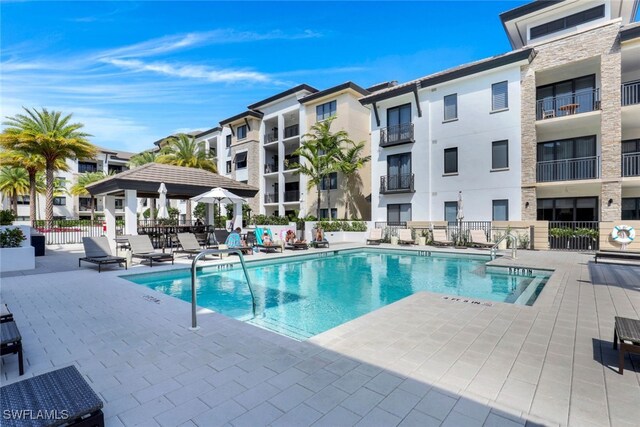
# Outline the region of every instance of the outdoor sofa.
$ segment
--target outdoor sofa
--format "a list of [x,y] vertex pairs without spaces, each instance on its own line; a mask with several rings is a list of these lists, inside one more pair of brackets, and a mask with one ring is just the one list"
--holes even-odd
[[166,261],[171,261],[174,265],[174,254],[172,253],[156,252],[148,235],[132,235],[128,237],[131,248],[133,258],[138,258],[149,261],[151,267],[153,266],[153,262]]
[[81,261],[97,264],[98,266],[99,274],[101,271],[101,266],[107,264],[116,264],[120,265],[124,264],[126,270],[128,267],[126,258],[112,255],[110,245],[107,237],[101,236],[103,237],[83,237],[83,242],[85,257],[80,258],[78,263],[81,268]]

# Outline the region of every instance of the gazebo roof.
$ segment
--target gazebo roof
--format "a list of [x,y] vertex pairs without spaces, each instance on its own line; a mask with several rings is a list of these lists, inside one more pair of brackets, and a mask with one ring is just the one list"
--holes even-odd
[[106,178],[89,185],[87,189],[91,195],[111,195],[120,196],[124,195],[124,190],[136,190],[138,197],[158,197],[158,189],[161,183],[164,183],[167,189],[167,198],[178,199],[187,199],[203,193],[215,187],[221,187],[230,191],[241,197],[254,197],[259,190],[257,188],[205,170],[154,163],[150,163],[140,167],[134,168]]

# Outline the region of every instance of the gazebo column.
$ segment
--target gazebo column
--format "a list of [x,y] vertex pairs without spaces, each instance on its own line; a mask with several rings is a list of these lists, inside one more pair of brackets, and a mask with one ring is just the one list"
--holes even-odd
[[206,206],[206,221],[208,225],[213,225],[214,223],[214,213],[215,205],[213,204],[208,204],[208,203],[204,206]]
[[106,235],[109,241],[110,247],[115,248],[116,227],[115,206],[115,196],[105,195],[103,199],[103,203],[105,219],[106,223]]
[[125,190],[124,208],[125,212],[124,216],[125,224],[124,234],[129,235],[137,235],[137,190]]
[[234,208],[233,213],[234,211],[233,226],[234,228],[241,227],[242,229],[243,224],[243,220],[242,222],[243,217],[242,215],[243,211],[242,206],[243,208],[243,202],[239,201],[241,202],[235,202],[234,204]]

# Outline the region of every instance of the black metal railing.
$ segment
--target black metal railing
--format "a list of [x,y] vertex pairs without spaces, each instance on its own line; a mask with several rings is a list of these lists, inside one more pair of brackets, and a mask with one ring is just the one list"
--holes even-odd
[[553,250],[581,250],[590,251],[599,249],[599,222],[595,221],[549,221],[549,247]]
[[[165,223],[160,222],[165,220],[146,220],[139,221],[137,231],[139,235],[148,235],[152,243],[155,248],[176,248],[179,244],[177,237],[177,233],[192,233],[202,237],[205,242],[211,241],[211,235],[214,231],[213,226],[199,224],[197,220],[187,222],[183,220],[183,224],[177,224],[177,220],[170,220]],[[148,225],[155,222],[155,225]]]
[[264,139],[264,143],[266,144],[278,141],[278,134],[273,132],[268,132],[270,133],[265,134]]
[[284,163],[284,170],[288,170],[295,169],[297,168],[300,161],[300,157],[298,156],[285,156]]
[[284,128],[284,138],[288,138],[293,137],[299,135],[299,126],[300,125],[296,124]]
[[265,194],[264,199],[265,199],[265,203],[278,203],[278,195],[279,194],[275,193],[268,194]]
[[389,175],[380,177],[380,194],[396,193],[409,192],[414,192],[414,174],[399,174],[397,175]]
[[300,194],[299,190],[290,190],[284,192],[284,202],[298,202],[300,198]]
[[622,154],[622,177],[631,177],[640,176],[640,152],[633,153],[626,153]]
[[629,82],[622,84],[621,91],[622,102],[622,106],[626,106],[631,105],[640,104],[640,80],[637,81]]
[[[50,221],[42,220],[35,220],[32,225],[37,231],[45,235],[45,243],[49,245],[54,244],[69,244],[82,243],[82,237],[97,237],[106,235],[103,224],[103,220],[54,220]],[[116,221],[116,235],[123,234],[124,226],[124,221]]]
[[414,138],[414,123],[405,123],[403,124],[395,125],[380,129],[380,146],[383,147],[413,142]]
[[275,164],[265,164],[264,166],[265,172],[263,173],[273,173],[278,172],[278,166]]
[[600,109],[600,98],[599,89],[591,89],[558,96],[536,100],[536,119],[539,120],[566,116],[598,110]]
[[600,177],[600,163],[599,156],[588,157],[569,159],[546,161],[541,161],[537,162],[537,182],[546,182],[561,181],[576,180],[595,179]]

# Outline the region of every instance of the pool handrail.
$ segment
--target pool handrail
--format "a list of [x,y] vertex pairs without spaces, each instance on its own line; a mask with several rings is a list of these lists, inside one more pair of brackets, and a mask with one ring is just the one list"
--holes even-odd
[[254,319],[256,316],[256,303],[254,294],[241,249],[237,248],[229,248],[227,249],[207,249],[200,252],[193,259],[191,267],[191,280],[192,302],[192,325],[189,329],[194,330],[198,330],[196,313],[197,299],[195,286],[196,280],[196,266],[199,259],[207,255],[220,254],[228,254],[232,253],[238,255],[240,260],[252,299],[252,314]]
[[502,236],[492,247],[490,251],[492,261],[496,258],[498,248],[501,242],[506,239],[509,240],[510,238],[512,245],[512,259],[517,259],[517,255],[518,237],[513,235],[509,232]]

